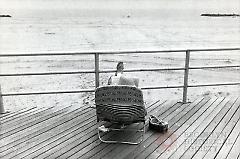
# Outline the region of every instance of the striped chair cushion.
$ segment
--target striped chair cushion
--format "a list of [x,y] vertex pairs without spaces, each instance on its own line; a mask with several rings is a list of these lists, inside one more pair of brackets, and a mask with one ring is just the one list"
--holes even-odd
[[123,86],[119,85],[121,86],[105,86],[97,88],[95,94],[96,111],[98,119],[103,120],[104,120],[116,123],[132,123],[141,121],[145,121],[145,117],[146,113],[144,104],[142,91],[134,86]]

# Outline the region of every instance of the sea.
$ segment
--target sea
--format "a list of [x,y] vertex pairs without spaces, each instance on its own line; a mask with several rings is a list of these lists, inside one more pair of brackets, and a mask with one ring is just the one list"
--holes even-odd
[[240,0],[204,0],[200,1],[194,0],[70,0],[66,1],[60,0],[0,0],[0,15],[11,15],[11,18],[0,18],[0,53],[29,53],[49,51],[48,52],[62,51],[66,52],[70,51],[101,50],[150,50],[189,49],[239,47],[240,41],[240,17],[205,17],[200,15],[205,13],[214,14],[240,14]]

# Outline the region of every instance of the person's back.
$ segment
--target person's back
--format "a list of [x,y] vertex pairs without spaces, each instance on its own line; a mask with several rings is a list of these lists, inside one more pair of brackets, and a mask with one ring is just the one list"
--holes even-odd
[[123,76],[121,76],[119,80],[119,85],[130,85],[134,86],[134,84],[137,88],[138,86],[138,82],[140,81],[136,78],[131,78]]
[[123,71],[124,67],[123,62],[119,62],[117,65],[117,70],[115,74],[115,76],[111,76],[108,81],[108,85],[130,85],[138,87],[139,79],[135,78],[131,78],[123,75]]

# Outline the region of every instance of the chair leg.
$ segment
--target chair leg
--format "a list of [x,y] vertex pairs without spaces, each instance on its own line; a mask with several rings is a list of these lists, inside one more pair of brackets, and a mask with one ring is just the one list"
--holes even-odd
[[[126,131],[127,133],[127,131],[131,132],[129,131],[134,132],[141,132],[140,140],[139,140],[135,142],[127,141],[111,140],[106,140],[101,137],[101,132],[102,132],[100,127],[103,125],[98,126],[98,136],[101,142],[106,143],[116,143],[129,144],[136,145],[142,142],[144,137],[145,131],[145,124],[146,123],[142,122],[143,124],[143,128],[139,129],[133,129],[117,128],[108,128],[104,130],[108,130],[104,132],[103,131],[103,136],[105,136],[108,132],[115,131]],[[129,137],[129,136],[130,135],[126,136]]]

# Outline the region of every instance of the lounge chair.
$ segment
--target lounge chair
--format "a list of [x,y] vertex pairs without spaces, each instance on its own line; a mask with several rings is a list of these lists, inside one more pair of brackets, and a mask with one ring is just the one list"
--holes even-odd
[[[98,125],[98,134],[99,138],[102,142],[109,143],[118,143],[135,144],[139,144],[143,140],[143,136],[145,132],[145,121],[146,111],[144,103],[142,91],[138,88],[134,86],[119,85],[117,86],[106,86],[98,87],[95,92],[95,98],[96,110]],[[112,132],[115,131],[122,131],[131,133],[136,132],[134,133],[140,132],[140,139],[135,139],[138,141],[120,140],[114,140],[108,139],[106,140],[101,137],[107,134],[106,133]],[[110,123],[110,126],[105,129],[104,122]],[[136,125],[137,122],[137,126],[132,128],[128,125]],[[131,137],[126,138],[130,139]],[[115,125],[115,127],[111,126]],[[140,129],[139,127],[140,124]]]

